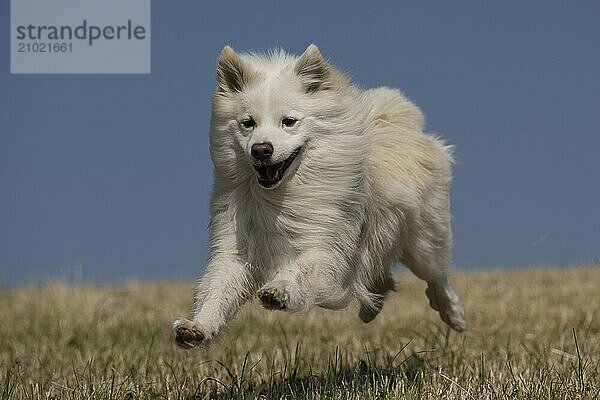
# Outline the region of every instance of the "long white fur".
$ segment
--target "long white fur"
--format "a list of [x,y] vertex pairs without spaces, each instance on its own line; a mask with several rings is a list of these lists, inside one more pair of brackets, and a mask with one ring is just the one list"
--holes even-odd
[[[428,283],[427,293],[431,305],[452,328],[459,331],[467,329],[463,306],[446,277],[451,245],[449,198],[452,157],[451,148],[435,137],[423,133],[424,119],[421,111],[398,91],[384,87],[363,91],[352,85],[347,78],[324,60],[316,46],[312,45],[298,58],[279,50],[267,56],[236,53],[228,47],[223,50],[218,65],[219,88],[214,93],[210,138],[210,150],[215,169],[210,214],[210,256],[204,274],[198,282],[192,320],[178,318],[173,325],[177,341],[185,347],[204,345],[220,333],[242,304],[260,290],[275,293],[287,311],[307,311],[314,307],[343,308],[355,297],[361,304],[360,317],[366,322],[372,320],[382,308],[386,293],[394,287],[390,272],[392,263],[401,262]],[[273,144],[273,162],[283,161],[299,146],[302,150],[277,187],[269,190],[259,185],[252,163],[251,145],[267,141]],[[293,128],[282,127],[281,119],[290,116],[298,120]],[[258,123],[254,129],[245,129],[240,122],[251,117]]]

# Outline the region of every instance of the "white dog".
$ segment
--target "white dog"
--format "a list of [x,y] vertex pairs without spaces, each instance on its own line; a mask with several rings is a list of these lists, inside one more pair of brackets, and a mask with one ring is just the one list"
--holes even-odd
[[368,323],[380,312],[387,292],[395,288],[390,269],[393,263],[401,262],[429,285],[426,291],[431,306],[449,326],[458,331],[466,330],[464,309],[447,276],[451,242],[449,199],[452,157],[450,148],[437,139],[423,133],[424,121],[422,112],[395,89],[383,88],[361,91],[324,59],[315,45],[310,45],[299,58],[280,51],[266,57],[252,54],[236,54],[229,46],[223,49],[217,64],[218,86],[213,96],[210,147],[214,168],[214,185],[211,202],[210,255],[207,267],[197,287],[192,321],[180,317],[173,324],[176,342],[184,348],[204,345],[217,336],[245,301],[256,294],[266,309],[305,311],[317,306],[333,309],[345,308],[354,297],[361,303],[359,318]]

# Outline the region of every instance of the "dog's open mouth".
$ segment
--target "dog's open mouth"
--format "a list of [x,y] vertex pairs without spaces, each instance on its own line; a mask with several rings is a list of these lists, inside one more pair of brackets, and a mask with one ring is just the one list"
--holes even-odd
[[270,188],[274,186],[282,179],[284,174],[287,169],[298,155],[301,149],[302,148],[297,148],[287,159],[281,162],[274,164],[266,164],[254,165],[254,169],[258,172],[258,181],[260,185],[266,188]]

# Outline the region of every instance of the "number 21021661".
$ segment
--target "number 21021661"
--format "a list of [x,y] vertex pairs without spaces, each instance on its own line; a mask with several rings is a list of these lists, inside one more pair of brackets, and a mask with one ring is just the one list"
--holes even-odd
[[72,43],[48,43],[44,42],[40,43],[34,42],[36,43],[18,43],[17,48],[18,53],[68,53],[72,52]]

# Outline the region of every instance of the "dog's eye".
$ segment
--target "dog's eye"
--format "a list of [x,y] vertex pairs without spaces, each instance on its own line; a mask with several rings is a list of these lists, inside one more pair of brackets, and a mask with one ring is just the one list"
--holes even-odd
[[296,124],[297,120],[293,118],[289,117],[287,117],[282,119],[282,125],[286,127],[292,127]]
[[256,127],[256,122],[251,118],[244,120],[241,123],[242,126],[247,129],[251,129],[255,127]]

